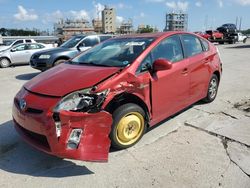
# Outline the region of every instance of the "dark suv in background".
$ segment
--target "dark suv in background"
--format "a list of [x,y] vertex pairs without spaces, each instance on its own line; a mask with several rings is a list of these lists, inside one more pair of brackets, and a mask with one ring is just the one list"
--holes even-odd
[[34,68],[39,70],[44,71],[52,67],[72,58],[78,54],[79,53],[85,51],[99,43],[115,36],[111,35],[76,35],[61,45],[60,47],[48,50],[41,51],[34,54],[32,56],[30,60],[30,66]]
[[224,34],[227,33],[234,33],[232,34],[237,33],[237,28],[235,24],[231,24],[227,23],[229,24],[224,24],[216,29],[218,30],[218,31]]

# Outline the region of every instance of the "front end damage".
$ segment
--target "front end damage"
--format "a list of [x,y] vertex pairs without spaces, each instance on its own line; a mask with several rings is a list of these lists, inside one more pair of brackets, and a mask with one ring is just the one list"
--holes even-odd
[[[63,158],[69,158],[87,161],[92,161],[107,162],[110,145],[109,133],[112,125],[112,115],[105,111],[101,111],[93,113],[87,112],[76,112],[61,110],[60,112],[56,113],[52,111],[51,106],[55,106],[59,99],[54,98],[50,98],[47,96],[38,95],[30,92],[24,89],[22,89],[15,98],[13,106],[13,119],[16,130],[26,142],[38,149],[50,154]],[[21,102],[25,101],[26,106],[24,109]]]
[[[109,136],[112,126],[113,119],[112,116],[112,110],[108,110],[110,106],[117,107],[123,102],[133,102],[138,103],[140,101],[150,107],[150,91],[149,82],[150,78],[148,74],[140,79],[130,74],[126,74],[126,81],[124,81],[124,75],[114,76],[115,74],[89,88],[72,92],[64,97],[55,97],[32,92],[25,88],[22,88],[15,98],[13,108],[13,118],[16,130],[27,142],[36,148],[50,154],[54,155],[58,157],[75,159],[79,160],[104,162],[108,161],[108,156],[111,143]],[[26,107],[22,109],[21,101],[25,101]],[[146,112],[150,112],[150,109],[145,108]],[[123,97],[130,93],[127,99]],[[137,97],[131,101],[133,95]],[[122,99],[118,98],[115,96],[122,96]]]
[[[72,158],[87,161],[107,161],[109,152],[110,144],[109,134],[111,130],[112,120],[112,116],[107,112],[103,111],[95,113],[83,113],[77,112],[61,111],[59,114],[60,124],[60,135],[57,134],[61,146],[64,151],[58,153],[58,155],[69,158]],[[59,132],[57,129],[56,132]]]

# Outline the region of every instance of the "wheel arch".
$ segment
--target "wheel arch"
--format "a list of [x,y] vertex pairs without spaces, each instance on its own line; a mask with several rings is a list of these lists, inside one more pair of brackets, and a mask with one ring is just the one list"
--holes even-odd
[[10,63],[11,64],[12,64],[11,59],[9,57],[5,56],[1,57],[0,56],[0,60],[5,59],[7,59]]
[[70,59],[70,57],[66,56],[60,56],[56,58],[55,58],[53,62],[53,67],[55,63],[55,62],[59,60],[66,60],[66,61]]
[[213,74],[217,76],[219,82],[220,82],[221,76],[219,71],[218,70],[213,73]]
[[128,93],[122,93],[117,95],[105,106],[105,110],[112,114],[115,110],[116,109],[120,106],[124,104],[131,103],[137,104],[139,106],[145,111],[146,117],[145,117],[147,122],[149,122],[150,118],[150,115],[149,110],[147,106],[143,100],[141,98],[134,94]]

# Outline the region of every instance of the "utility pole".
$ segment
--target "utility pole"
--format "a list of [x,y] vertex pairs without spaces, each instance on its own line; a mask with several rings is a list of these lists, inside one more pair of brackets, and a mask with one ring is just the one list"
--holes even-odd
[[240,17],[240,18],[239,31],[241,31],[242,21],[242,17]]
[[235,23],[237,29],[238,27],[238,15],[236,18],[236,25]]
[[206,31],[208,28],[208,15],[206,15],[205,20],[205,24],[204,22],[205,28]]

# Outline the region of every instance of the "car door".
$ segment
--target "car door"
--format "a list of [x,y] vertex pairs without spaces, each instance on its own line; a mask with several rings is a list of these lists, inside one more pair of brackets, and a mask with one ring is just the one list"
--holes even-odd
[[[188,69],[190,76],[190,95],[188,103],[191,104],[203,98],[207,91],[207,85],[210,78],[209,77],[210,73],[209,68],[209,64],[211,61],[211,57],[208,56],[209,52],[208,51],[208,43],[207,45],[207,49],[203,48],[201,41],[202,40],[195,36],[190,34],[182,34],[181,37],[184,49],[185,56],[188,60]],[[203,42],[207,43],[205,40]]]
[[10,55],[12,63],[22,63],[27,62],[27,56],[29,53],[27,44],[21,44],[19,45],[18,45],[14,47],[10,50]]
[[179,36],[178,35],[174,35],[162,40],[147,56],[142,63],[139,69],[144,70],[157,59],[162,58],[166,59],[172,63],[172,68],[169,70],[154,72],[154,70],[151,71],[150,82],[151,92],[150,90],[151,100],[151,108],[153,119],[152,124],[160,121],[186,107],[186,102],[189,92],[189,75],[187,69],[187,61],[184,56]]
[[28,44],[27,45],[27,49],[28,53],[25,54],[28,54],[24,57],[26,58],[25,61],[26,63],[30,61],[31,56],[36,52],[40,51],[42,49],[46,47],[41,44],[34,43],[30,43]]

